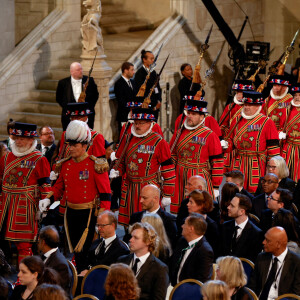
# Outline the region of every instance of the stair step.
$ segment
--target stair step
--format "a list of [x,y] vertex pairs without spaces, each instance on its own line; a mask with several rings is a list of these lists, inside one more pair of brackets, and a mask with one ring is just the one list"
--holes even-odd
[[132,54],[132,52],[136,49],[134,48],[133,47],[132,51],[124,51],[108,49],[110,50],[105,52],[107,57],[107,61],[121,61],[123,62],[127,60]]
[[58,80],[46,79],[42,80],[41,80],[38,86],[39,89],[46,90],[52,90],[56,91],[57,86],[58,84]]
[[31,101],[47,102],[56,103],[56,91],[52,90],[33,90],[29,92],[30,100]]
[[100,27],[107,25],[114,24],[120,22],[132,22],[132,21],[137,19],[136,16],[136,14],[132,12],[124,12],[126,11],[119,12],[115,12],[115,11],[113,12],[108,14],[102,15],[100,22]]
[[39,127],[44,125],[48,125],[52,127],[60,128],[61,126],[61,117],[60,115],[42,114],[38,113],[20,112],[15,112],[13,113],[9,113],[8,117],[13,119],[16,121],[27,123],[33,123],[38,125]]
[[61,107],[56,103],[45,102],[35,101],[22,101],[19,105],[19,110],[23,112],[29,112],[29,113],[33,111],[36,113],[48,114],[55,115],[61,115]]
[[122,6],[113,4],[112,3],[104,4],[103,4],[101,0],[102,10],[102,14],[101,21],[102,23],[102,18],[108,14],[115,13],[120,13],[125,12],[124,8]]
[[140,21],[134,20],[132,22],[120,23],[111,24],[107,25],[103,25],[101,26],[103,34],[111,34],[128,32],[144,30],[152,29],[153,27],[153,25],[148,23],[144,21]]
[[70,76],[70,72],[69,68],[65,68],[63,69],[53,69],[49,70],[49,75],[51,79],[55,79],[59,80],[67,77]]

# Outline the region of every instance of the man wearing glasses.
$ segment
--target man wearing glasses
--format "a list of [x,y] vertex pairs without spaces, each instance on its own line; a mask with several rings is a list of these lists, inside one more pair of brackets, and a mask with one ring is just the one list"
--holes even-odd
[[56,146],[54,142],[55,140],[54,132],[50,126],[44,126],[40,128],[39,132],[40,144],[37,145],[37,149],[41,151],[44,157],[45,156],[46,157],[50,165],[51,163],[51,159],[55,150]]

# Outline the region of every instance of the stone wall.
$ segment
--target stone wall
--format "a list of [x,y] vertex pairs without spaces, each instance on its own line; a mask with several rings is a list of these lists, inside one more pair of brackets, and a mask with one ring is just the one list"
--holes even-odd
[[1,2],[0,19],[0,29],[1,27],[0,36],[0,61],[14,49],[15,43],[14,35],[15,29],[15,22],[14,24],[15,16],[15,11],[14,0],[2,0]]

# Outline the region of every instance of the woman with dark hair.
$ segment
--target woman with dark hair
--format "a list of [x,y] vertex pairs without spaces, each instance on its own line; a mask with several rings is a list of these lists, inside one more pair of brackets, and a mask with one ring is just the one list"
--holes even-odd
[[40,284],[34,291],[33,296],[33,300],[67,300],[69,299],[66,293],[59,285],[51,284]]
[[275,214],[273,222],[273,226],[279,226],[284,228],[287,234],[288,239],[288,243],[287,245],[288,249],[298,254],[300,254],[300,247],[299,236],[296,229],[296,224],[294,216],[292,212],[286,209],[282,208],[281,209],[280,208],[276,214]]
[[140,292],[140,288],[138,287],[138,283],[136,278],[132,270],[129,266],[122,263],[118,263],[116,264],[112,264],[108,273],[105,284],[106,295],[108,295],[107,299],[124,300],[134,300],[139,298]]
[[227,207],[229,206],[231,200],[234,198],[235,194],[239,192],[239,190],[236,184],[232,182],[228,182],[223,185],[221,192],[221,196],[220,213],[220,224],[222,224],[226,221],[230,220],[232,218],[228,217],[228,211]]

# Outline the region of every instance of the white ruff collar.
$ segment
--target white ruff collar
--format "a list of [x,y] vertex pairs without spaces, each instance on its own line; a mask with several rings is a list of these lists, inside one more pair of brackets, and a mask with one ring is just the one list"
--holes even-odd
[[12,143],[11,146],[12,153],[17,157],[21,157],[29,154],[35,150],[37,145],[37,140],[34,140],[32,145],[29,149],[22,153],[21,153],[16,150],[16,147],[15,143]]
[[294,102],[294,98],[291,102],[291,105],[295,107],[300,107],[300,104],[295,104]]
[[135,132],[134,124],[131,128],[131,132],[133,136],[141,138],[147,136],[152,130],[154,124],[152,121],[150,128],[144,133],[140,135]]
[[238,100],[236,97],[236,94],[233,99],[234,103],[241,106],[243,105],[243,101]]
[[187,119],[185,119],[184,124],[185,128],[189,130],[193,130],[199,127],[204,123],[205,119],[205,117],[199,124],[193,127],[188,126],[187,123]]
[[260,112],[262,108],[262,106],[260,106],[256,113],[250,116],[245,115],[244,112],[244,107],[242,108],[241,115],[242,117],[248,120],[255,118]]
[[279,100],[286,96],[288,92],[288,91],[287,87],[285,91],[282,95],[278,96],[274,95],[273,91],[271,88],[270,94],[273,99],[278,100]]

